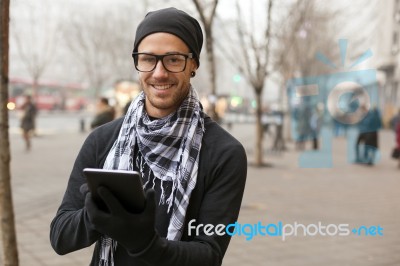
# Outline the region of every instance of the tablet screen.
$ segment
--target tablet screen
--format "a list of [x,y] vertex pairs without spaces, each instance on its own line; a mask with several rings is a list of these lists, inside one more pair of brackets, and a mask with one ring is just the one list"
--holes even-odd
[[116,170],[112,170],[89,168],[85,168],[83,172],[87,180],[89,189],[90,189],[93,198],[100,208],[107,210],[106,205],[98,194],[96,189],[101,186],[107,187],[113,195],[117,198],[127,211],[134,213],[140,212],[143,210],[145,203],[145,198],[140,173],[135,171]]

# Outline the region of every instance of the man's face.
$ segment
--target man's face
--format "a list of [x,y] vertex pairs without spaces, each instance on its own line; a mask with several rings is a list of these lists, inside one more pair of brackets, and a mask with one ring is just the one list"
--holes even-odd
[[[139,81],[143,89],[146,96],[145,107],[149,116],[157,118],[165,117],[179,108],[179,107],[188,94],[190,86],[190,73],[195,70],[197,67],[194,59],[187,59],[186,69],[183,72],[175,73],[168,72],[164,67],[160,59],[157,63],[156,68],[151,72],[139,72]],[[176,52],[184,54],[189,54],[189,48],[181,39],[174,35],[160,32],[148,35],[141,41],[138,47],[138,53],[148,53],[156,55],[161,55]]]

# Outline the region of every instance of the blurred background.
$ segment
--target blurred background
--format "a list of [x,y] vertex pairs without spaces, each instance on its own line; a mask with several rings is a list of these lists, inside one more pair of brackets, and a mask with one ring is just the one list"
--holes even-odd
[[[111,109],[112,119],[123,116],[126,106],[141,92],[131,56],[136,26],[149,11],[171,6],[184,10],[198,19],[211,48],[204,44],[200,59],[201,65],[192,83],[198,92],[205,110],[228,131],[242,142],[248,155],[249,173],[240,221],[254,223],[261,221],[344,222],[358,224],[383,225],[387,233],[382,238],[348,238],[300,237],[283,243],[280,239],[264,238],[248,241],[241,237],[234,237],[223,265],[265,265],[305,265],[400,265],[400,255],[399,161],[391,158],[392,149],[397,146],[395,128],[400,119],[400,0],[347,1],[285,0],[280,1],[184,0],[153,1],[111,0],[90,1],[84,0],[11,0],[10,19],[9,115],[12,158],[12,175],[21,265],[88,265],[91,248],[62,257],[55,255],[48,242],[49,224],[62,198],[73,162],[81,144],[95,125],[95,120],[100,112]],[[20,123],[27,95],[31,95],[37,110],[31,148],[27,152],[21,134]],[[359,143],[360,133],[375,131],[376,144]],[[376,119],[361,130],[360,121],[375,109]],[[361,73],[369,69],[368,79],[347,78],[344,73]],[[358,153],[366,154],[372,145],[372,161],[358,160]],[[359,113],[360,108],[366,104],[369,112]],[[306,96],[295,90],[299,87],[305,88]],[[311,170],[309,160],[317,162]],[[99,106],[100,98],[106,106]],[[338,82],[337,75],[345,77]]]
[[[275,1],[272,7],[268,40],[265,39],[267,24],[268,1],[248,1],[237,3],[233,1],[219,0],[212,22],[212,41],[214,49],[216,89],[211,88],[207,50],[204,44],[198,77],[192,81],[205,103],[210,100],[218,102],[218,112],[221,118],[225,118],[225,112],[253,113],[256,105],[253,76],[251,70],[256,68],[258,57],[266,72],[262,96],[263,109],[287,111],[286,84],[290,78],[332,73],[332,69],[314,58],[318,51],[339,66],[340,60],[338,39],[348,39],[346,64],[349,64],[369,48],[374,55],[357,68],[372,68],[377,70],[382,103],[385,107],[385,118],[391,116],[400,96],[398,92],[398,77],[399,27],[400,14],[397,1],[369,1],[367,5],[362,0],[354,1],[349,5],[345,0],[327,4],[316,1]],[[43,0],[36,2],[21,0],[11,1],[10,42],[10,101],[15,103],[18,110],[18,96],[32,93],[39,108],[45,111],[68,111],[91,110],[95,97],[104,96],[109,97],[112,105],[121,106],[137,93],[137,74],[134,69],[131,54],[136,26],[149,10],[170,6],[176,6],[201,19],[193,1],[131,1],[125,0],[107,1]],[[203,11],[207,18],[213,1],[202,1]],[[270,54],[265,55],[266,43]]]

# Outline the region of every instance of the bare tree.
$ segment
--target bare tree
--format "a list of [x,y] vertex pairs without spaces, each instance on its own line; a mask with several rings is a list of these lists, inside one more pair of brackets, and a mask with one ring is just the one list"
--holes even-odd
[[[200,16],[200,19],[203,25],[205,34],[206,47],[209,70],[210,83],[211,89],[211,93],[212,97],[216,99],[217,94],[216,89],[216,68],[214,51],[213,40],[214,42],[213,35],[213,23],[216,13],[216,9],[218,4],[218,0],[207,1],[193,0],[193,1]],[[214,120],[218,121],[218,117],[215,110],[215,102],[213,98],[210,102],[210,107],[209,114]]]
[[[339,51],[335,34],[339,30],[335,25],[342,14],[335,10],[326,8],[320,2],[312,0],[297,0],[287,7],[287,13],[284,20],[276,33],[276,39],[280,46],[274,47],[274,60],[273,65],[276,72],[278,72],[281,78],[280,82],[279,99],[284,110],[287,110],[288,103],[286,86],[288,81],[293,78],[304,78],[310,76],[315,76],[332,72],[331,68],[316,59],[317,52],[323,54],[328,58],[340,58]],[[290,125],[292,117],[289,115],[285,115],[285,139],[291,139]]]
[[25,66],[32,79],[32,96],[36,97],[37,91],[37,86],[40,79],[51,64],[55,54],[58,38],[58,23],[54,17],[55,11],[50,4],[42,3],[40,5],[45,5],[49,8],[44,9],[36,3],[24,3],[24,6],[19,7],[19,12],[23,13],[27,21],[18,24],[19,21],[13,20],[12,29],[12,35],[19,55],[22,62]]
[[[225,47],[221,48],[220,43],[216,43],[220,50],[231,63],[237,66],[239,70],[254,89],[257,104],[256,115],[255,165],[263,166],[263,133],[261,120],[262,116],[262,100],[263,90],[266,86],[266,81],[271,81],[281,88],[279,98],[282,103],[287,101],[286,94],[286,84],[289,79],[296,77],[305,77],[309,75],[316,75],[330,70],[315,59],[315,54],[319,51],[325,53],[328,57],[333,56],[337,43],[331,30],[332,22],[335,18],[335,12],[329,12],[312,0],[299,0],[290,4],[268,1],[264,14],[266,14],[264,23],[254,14],[259,8],[255,9],[250,1],[249,13],[245,14],[243,6],[237,3],[237,11],[238,17],[236,21],[237,39],[232,38],[234,32],[225,32],[225,37],[229,38],[229,43],[236,43],[230,50]],[[279,16],[271,17],[272,7],[276,12]]]
[[132,79],[133,65],[131,56],[133,40],[132,42],[134,21],[132,17],[133,12],[131,6],[117,6],[113,9],[89,13],[78,10],[73,10],[69,18],[69,22],[62,29],[64,38],[70,51],[77,64],[82,66],[84,70],[84,79],[88,81],[92,89],[94,89],[94,96],[98,97],[103,87],[121,79]]
[[282,74],[284,82],[293,77],[303,77],[325,73],[328,71],[315,57],[318,52],[322,52],[328,57],[333,57],[338,52],[335,48],[337,45],[337,40],[334,39],[334,35],[332,31],[332,22],[335,17],[334,13],[322,8],[313,0],[304,1],[304,0],[294,2],[291,7],[290,5],[286,21],[282,26],[277,34],[277,38],[280,44],[276,50],[276,60],[273,67]]
[[2,252],[3,258],[3,265],[8,266],[18,266],[18,254],[13,207],[11,184],[10,161],[10,147],[8,129],[9,128],[7,107],[8,97],[8,91],[9,43],[9,0],[0,0],[0,212],[1,224],[0,231],[2,238],[2,244],[3,248]]
[[67,45],[76,61],[79,64],[83,67],[85,75],[85,79],[89,81],[90,86],[94,91],[94,97],[98,97],[102,88],[111,77],[110,62],[107,57],[111,57],[112,51],[107,42],[111,38],[109,29],[111,23],[109,23],[104,19],[95,19],[89,16],[89,17],[76,16],[73,20],[62,29],[67,43]]
[[[241,7],[237,1],[236,3],[238,18],[237,22],[238,44],[241,51],[243,63],[238,65],[239,71],[242,73],[253,88],[256,99],[256,132],[254,166],[263,166],[263,139],[262,116],[262,112],[263,108],[262,103],[263,90],[267,79],[270,73],[269,67],[270,61],[270,56],[271,22],[273,4],[274,0],[269,0],[266,6],[265,28],[261,31],[261,36],[257,36],[260,32],[253,30],[260,28],[258,24],[257,28],[253,20],[249,27],[244,27],[250,23],[243,22],[244,16]],[[250,12],[255,12],[253,7],[251,4]],[[254,14],[250,14],[249,18],[255,18]]]

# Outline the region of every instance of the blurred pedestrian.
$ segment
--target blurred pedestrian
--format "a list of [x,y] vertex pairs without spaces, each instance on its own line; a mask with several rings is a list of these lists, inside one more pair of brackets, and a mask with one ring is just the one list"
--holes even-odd
[[[375,107],[368,111],[366,107],[363,105],[361,111],[366,112],[366,116],[360,121],[358,125],[359,133],[356,144],[356,162],[369,165],[373,165],[375,158],[376,152],[378,148],[378,132],[382,127],[382,123],[381,116],[379,110]],[[363,147],[363,153],[361,153],[361,147]]]
[[398,123],[400,123],[400,109],[399,109],[397,114],[396,114],[391,118],[390,123],[390,128],[394,131],[396,131]]
[[296,143],[296,149],[300,151],[302,151],[305,149],[305,145],[307,141],[307,140],[311,139],[312,131],[310,120],[312,115],[312,110],[310,106],[306,105],[301,105],[297,111],[295,118],[297,123],[297,127],[296,128],[298,137]]
[[272,149],[272,151],[279,151],[277,152],[283,151],[286,149],[284,140],[283,135],[283,129],[284,115],[282,111],[276,111],[275,114],[275,134]]
[[[392,158],[398,160],[398,167],[400,170],[400,119],[399,119],[393,124],[393,129],[394,127],[395,131],[396,147],[393,149],[392,154]],[[400,110],[399,113],[400,115]]]
[[[247,161],[245,151],[242,145],[204,112],[197,93],[191,83],[200,64],[200,53],[203,41],[202,30],[197,20],[181,10],[167,8],[148,13],[137,29],[132,56],[143,91],[135,98],[124,116],[92,131],[83,145],[74,164],[63,200],[51,225],[50,237],[53,248],[61,255],[88,247],[96,243],[90,265],[103,266],[115,265],[212,266],[221,265],[230,241],[231,235],[219,230],[237,221],[245,185],[247,169]],[[110,211],[105,211],[97,205],[86,185],[86,180],[82,172],[85,167],[137,171],[141,173],[147,200],[144,209],[133,212],[127,210],[118,198],[118,192],[112,192],[105,187],[100,187],[97,191]]]
[[24,139],[27,151],[31,150],[31,136],[33,132],[35,129],[35,121],[37,113],[37,109],[30,95],[25,96],[25,101],[21,107],[23,113],[22,114],[20,126],[22,130],[23,139]]
[[316,107],[311,115],[310,120],[310,126],[311,134],[312,146],[313,150],[318,150],[319,148],[319,137],[322,121],[322,115],[320,110]]
[[109,102],[107,98],[103,97],[102,97],[98,99],[96,106],[96,114],[92,122],[91,123],[91,129],[95,128],[111,121],[114,120],[115,116],[115,111],[113,107],[109,105]]

